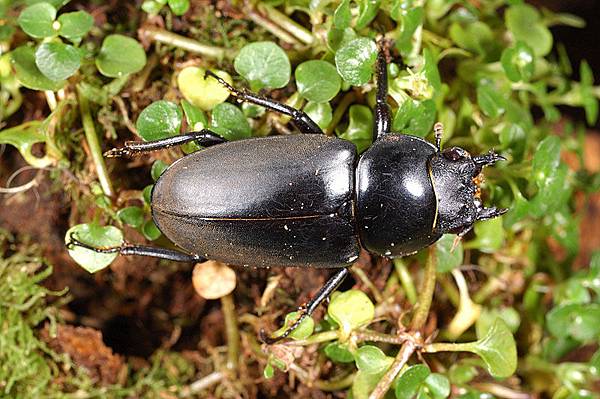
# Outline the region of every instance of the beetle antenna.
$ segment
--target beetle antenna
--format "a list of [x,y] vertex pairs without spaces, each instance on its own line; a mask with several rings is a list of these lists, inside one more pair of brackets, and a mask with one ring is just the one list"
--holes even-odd
[[438,152],[442,151],[441,150],[441,143],[444,132],[444,127],[442,123],[440,122],[436,122],[433,128],[435,139],[435,145],[437,149]]

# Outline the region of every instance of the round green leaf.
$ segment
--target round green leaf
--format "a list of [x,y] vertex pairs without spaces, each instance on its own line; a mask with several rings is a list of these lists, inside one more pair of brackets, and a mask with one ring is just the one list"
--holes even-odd
[[320,103],[309,102],[305,105],[304,110],[309,117],[322,129],[326,129],[332,121],[332,110],[331,106],[328,102]]
[[151,170],[151,174],[153,181],[157,181],[160,176],[169,166],[170,165],[166,163],[159,159],[155,161],[152,165]]
[[549,29],[543,23],[539,11],[534,7],[525,3],[521,3],[508,8],[505,13],[505,20],[507,28],[513,35],[516,40],[525,42],[538,56],[544,56],[548,54],[552,48],[553,38]]
[[110,77],[120,77],[124,75],[140,71],[146,63],[146,55],[140,43],[129,37],[117,34],[113,34],[106,37],[103,42],[99,53],[96,59],[96,65],[99,71],[104,75]]
[[483,338],[475,342],[473,352],[477,353],[485,362],[489,373],[496,378],[507,378],[515,372],[517,365],[517,357],[516,344],[513,336],[506,324],[502,319],[498,318]]
[[514,47],[506,48],[503,52],[501,58],[501,64],[508,78],[513,82],[524,81],[529,81],[533,75],[535,68],[535,56],[534,51],[525,43],[519,40]]
[[160,100],[151,104],[141,112],[136,122],[136,127],[139,135],[146,141],[151,141],[161,139],[178,134],[180,130],[183,115],[179,106],[172,102],[164,100]]
[[589,342],[593,340],[597,340],[600,335],[600,304],[568,304],[554,307],[546,316],[547,327],[550,333],[559,338],[564,338],[571,337],[582,342]]
[[295,74],[296,84],[300,95],[311,102],[320,103],[324,103],[329,101],[335,97],[341,88],[341,79],[337,72],[336,68],[329,62],[320,60],[312,60],[301,63],[296,69]]
[[350,6],[350,0],[343,0],[336,9],[334,13],[333,21],[333,25],[338,29],[344,29],[349,28],[352,16]]
[[377,55],[377,46],[373,40],[363,37],[359,37],[341,46],[337,51],[335,55],[335,61],[337,70],[342,78],[348,83],[355,86],[359,86],[363,85],[369,81],[373,72],[373,67],[375,63]]
[[354,355],[350,351],[347,346],[338,342],[331,342],[325,346],[324,351],[327,356],[328,357],[335,362],[340,363],[347,363],[354,362]]
[[152,192],[154,185],[148,185],[143,189],[142,194],[144,201],[147,205],[150,205],[151,201]]
[[434,100],[430,99],[422,101],[414,100],[408,97],[400,106],[394,117],[392,125],[394,131],[404,134],[408,134],[417,136],[424,137],[431,132],[436,116],[436,108]]
[[122,209],[117,212],[117,217],[124,223],[135,228],[140,227],[144,221],[144,213],[142,208],[135,206],[131,206]]
[[[184,68],[179,74],[177,80],[179,88],[186,100],[195,106],[205,111],[209,111],[219,104],[224,102],[230,95],[229,90],[212,77],[208,76],[205,80],[206,69],[192,66]],[[221,71],[212,71],[218,76],[230,84],[232,84],[232,78],[227,72]]]
[[372,111],[369,107],[357,104],[351,105],[348,113],[349,115],[349,121],[348,126],[344,132],[336,130],[336,133],[340,138],[351,141],[357,147],[357,151],[360,153],[370,147],[373,139],[373,124],[374,124]]
[[[307,338],[313,333],[314,329],[314,319],[311,317],[306,317],[300,324],[289,336],[290,337],[297,340],[302,340]],[[297,320],[300,312],[294,311],[296,312],[291,312],[286,315],[284,325],[278,330],[274,333],[274,337],[280,335]]]
[[478,83],[477,90],[477,102],[483,113],[489,117],[494,118],[504,114],[506,107],[506,99],[497,89],[492,83],[485,81]]
[[340,327],[344,335],[347,336],[355,329],[372,321],[375,309],[373,304],[366,294],[358,290],[350,290],[337,295],[332,298],[328,307],[328,314]]
[[520,324],[521,320],[520,314],[514,308],[508,307],[503,307],[501,308],[484,308],[476,322],[476,333],[478,337],[483,337],[492,326],[497,319],[500,318],[504,321],[512,333],[516,332]]
[[180,16],[184,14],[189,10],[190,4],[189,0],[168,0],[167,2],[173,14]]
[[58,22],[60,23],[59,35],[73,41],[79,41],[82,37],[86,35],[93,25],[94,19],[88,12],[81,11],[80,11],[61,14],[58,18]]
[[503,226],[503,218],[501,217],[475,223],[474,230],[476,236],[475,240],[468,243],[470,248],[478,248],[480,251],[488,253],[493,253],[503,246],[505,236],[505,232]]
[[75,47],[63,43],[53,42],[47,42],[39,45],[35,53],[35,61],[38,68],[45,76],[54,81],[60,81],[69,78],[79,69],[81,61],[81,54]]
[[458,241],[455,247],[456,234],[446,234],[436,243],[437,271],[439,273],[446,273],[461,265],[463,261],[463,252],[462,241]]
[[24,9],[19,16],[18,23],[22,30],[30,36],[36,38],[42,38],[55,36],[57,32],[54,28],[53,23],[55,19],[57,11],[55,7],[45,2],[39,2],[41,3],[34,4]]
[[141,9],[147,13],[151,15],[157,15],[163,7],[165,5],[157,1],[151,0],[144,0],[141,6]]
[[419,388],[430,374],[430,369],[424,363],[410,366],[400,375],[396,381],[395,392],[396,399],[412,399],[416,394]]
[[213,109],[211,117],[211,128],[217,133],[227,140],[229,141],[247,138],[251,137],[251,128],[246,118],[240,109],[234,105],[229,103],[221,103]]
[[532,176],[538,187],[544,186],[546,180],[554,174],[560,163],[560,149],[561,143],[559,137],[554,135],[549,135],[542,140],[537,146],[534,155],[532,163]]
[[[69,243],[71,234],[78,240],[93,247],[104,248],[120,246],[123,242],[123,236],[121,231],[117,228],[113,226],[100,226],[94,223],[82,224],[71,227],[67,232],[65,236],[65,243]],[[118,256],[118,252],[114,253],[98,253],[88,249],[77,246],[68,249],[69,254],[78,264],[89,272],[93,273],[105,268]]]
[[35,90],[50,90],[55,91],[60,89],[65,86],[66,81],[54,81],[47,78],[38,68],[35,61],[35,52],[34,48],[26,46],[21,46],[11,52],[11,61],[16,73],[17,80],[25,87]]
[[273,42],[256,42],[244,46],[234,60],[234,67],[236,71],[250,83],[250,87],[255,91],[264,88],[280,88],[286,86],[289,81],[291,73],[291,66],[287,55],[283,49]]
[[432,398],[437,399],[443,399],[447,398],[450,394],[451,386],[448,378],[443,375],[436,373],[432,373],[425,379],[424,384],[426,389]]
[[393,361],[393,358],[386,356],[384,352],[376,346],[370,345],[365,345],[357,349],[354,355],[355,361],[358,369],[363,372],[369,374],[376,374],[381,372],[387,370]]
[[142,226],[142,232],[145,238],[151,241],[153,241],[157,239],[161,236],[161,232],[155,224],[152,219],[148,219]]
[[200,109],[196,107],[186,100],[182,100],[181,103],[186,119],[187,124],[189,129],[196,131],[200,131],[208,126],[208,120],[204,112]]

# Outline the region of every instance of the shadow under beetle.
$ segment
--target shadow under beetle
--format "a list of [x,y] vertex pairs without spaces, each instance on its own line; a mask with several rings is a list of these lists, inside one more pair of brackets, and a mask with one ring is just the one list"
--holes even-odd
[[475,221],[495,218],[507,210],[483,207],[479,196],[478,177],[483,167],[505,158],[491,151],[485,155],[473,156],[459,147],[440,150],[441,125],[436,125],[436,145],[414,136],[392,133],[390,111],[387,101],[387,77],[385,56],[381,50],[377,58],[377,86],[373,145],[359,157],[353,144],[341,139],[325,136],[317,124],[302,111],[245,90],[236,89],[211,72],[206,72],[224,85],[237,100],[246,101],[289,116],[303,135],[276,136],[228,142],[208,129],[150,142],[126,142],[124,147],[110,150],[105,155],[109,157],[129,156],[192,142],[209,148],[184,156],[165,170],[153,188],[151,202],[153,220],[162,233],[185,252],[170,249],[124,244],[118,247],[98,248],[83,243],[72,236],[67,246],[81,246],[97,252],[148,256],[183,262],[200,262],[211,259],[233,264],[261,267],[301,267],[338,269],[310,302],[301,308],[301,316],[279,337],[266,337],[261,330],[263,341],[272,343],[286,337],[338,287],[349,273],[348,268],[358,257],[361,246],[373,254],[389,257],[406,256],[432,244],[447,232],[461,236],[471,229]]

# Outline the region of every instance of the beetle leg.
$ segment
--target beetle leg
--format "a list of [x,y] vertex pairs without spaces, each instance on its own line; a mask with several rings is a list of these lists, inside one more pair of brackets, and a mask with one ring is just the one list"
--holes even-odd
[[127,141],[123,147],[119,148],[114,148],[104,153],[105,157],[115,157],[132,156],[148,152],[160,150],[194,141],[203,146],[207,147],[225,142],[227,141],[215,133],[207,129],[202,129],[201,131],[189,132],[184,134],[153,141],[145,142],[139,142]]
[[379,139],[391,132],[391,117],[390,108],[387,102],[388,87],[387,74],[387,66],[386,57],[384,51],[384,44],[382,40],[379,45],[379,50],[377,58],[377,68],[376,72],[377,80],[377,87],[375,111],[375,119],[373,135],[375,140]]
[[243,101],[259,105],[271,110],[291,117],[294,124],[302,133],[311,134],[323,134],[323,132],[319,126],[304,112],[290,106],[262,96],[253,93],[244,89],[237,89],[212,72],[207,69],[206,75],[210,76],[217,80],[223,86],[228,89],[231,95],[240,101]]
[[157,247],[142,246],[138,245],[133,245],[125,243],[119,246],[111,247],[95,247],[85,243],[75,238],[75,234],[71,233],[69,240],[70,240],[66,245],[67,249],[72,249],[75,247],[80,247],[99,253],[118,253],[125,256],[133,255],[153,257],[163,259],[180,262],[193,262],[193,263],[205,261],[207,259],[194,254],[188,254],[180,251]]
[[267,336],[264,330],[261,329],[260,334],[260,339],[267,344],[273,344],[287,337],[301,324],[304,319],[312,314],[320,304],[330,296],[341,284],[349,273],[349,268],[343,268],[334,274],[311,300],[308,304],[299,308],[301,313],[297,320],[280,335],[275,337]]

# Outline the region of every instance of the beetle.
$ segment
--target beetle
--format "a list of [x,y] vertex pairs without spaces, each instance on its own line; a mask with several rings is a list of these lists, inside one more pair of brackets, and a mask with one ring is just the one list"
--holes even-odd
[[207,73],[223,85],[236,100],[256,104],[289,117],[302,134],[257,138],[228,142],[208,129],[150,142],[126,142],[124,146],[104,153],[109,157],[130,156],[195,141],[206,148],[181,158],[168,167],[156,182],[151,195],[152,217],[159,230],[181,250],[126,244],[109,248],[97,248],[81,242],[73,234],[66,246],[79,246],[98,252],[148,256],[183,262],[200,262],[211,259],[233,264],[263,267],[336,268],[335,273],[301,311],[296,321],[278,337],[261,336],[265,342],[272,343],[286,337],[341,284],[362,248],[373,254],[392,258],[411,254],[434,243],[445,233],[455,233],[460,237],[470,230],[475,222],[497,217],[507,210],[484,206],[480,198],[479,175],[483,168],[505,158],[492,151],[474,157],[459,146],[441,150],[441,124],[435,127],[435,145],[418,137],[391,132],[391,109],[387,103],[387,66],[384,51],[380,49],[376,62],[377,86],[372,146],[359,157],[353,144],[348,141],[326,136],[314,121],[302,111],[243,89],[237,89],[209,71]]

